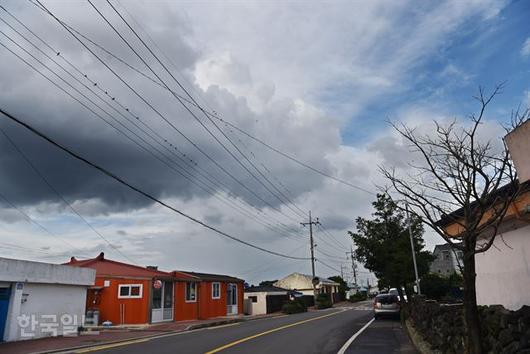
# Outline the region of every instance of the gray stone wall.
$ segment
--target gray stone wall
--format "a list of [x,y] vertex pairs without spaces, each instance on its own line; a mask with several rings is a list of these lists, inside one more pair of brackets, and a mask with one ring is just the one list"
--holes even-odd
[[[432,352],[445,353],[464,353],[464,325],[462,304],[442,304],[432,301],[426,301],[420,298],[415,298],[404,314],[408,317],[415,329],[431,347]],[[517,311],[510,311],[499,305],[479,307],[479,311],[483,341],[483,349],[488,353],[530,353],[530,306],[524,306]]]

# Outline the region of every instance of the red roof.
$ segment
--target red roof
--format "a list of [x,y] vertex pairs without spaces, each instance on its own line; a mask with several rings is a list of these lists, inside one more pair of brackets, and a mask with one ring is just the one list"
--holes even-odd
[[96,276],[116,276],[123,277],[146,278],[152,279],[153,278],[175,278],[175,280],[198,280],[196,277],[180,272],[175,271],[171,272],[166,272],[148,268],[106,259],[104,258],[104,254],[102,251],[97,257],[90,259],[78,260],[74,257],[71,257],[70,261],[64,264],[66,265],[91,268],[96,270]]

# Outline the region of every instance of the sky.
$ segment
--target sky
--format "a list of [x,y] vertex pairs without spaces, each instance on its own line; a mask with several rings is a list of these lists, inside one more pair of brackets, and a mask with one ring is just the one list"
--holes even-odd
[[[512,110],[530,105],[530,3],[523,1],[381,1],[281,2],[272,1],[190,2],[110,1],[167,68],[168,74],[105,1],[93,1],[95,8],[85,1],[42,1],[49,11],[76,31],[79,41],[48,14],[30,2],[6,1],[0,11],[0,108],[28,122],[62,144],[185,213],[231,235],[268,250],[303,258],[309,257],[309,229],[299,224],[307,221],[309,209],[322,225],[314,228],[317,260],[317,276],[337,275],[342,265],[346,277],[351,277],[351,266],[346,257],[352,243],[346,232],[353,229],[356,217],[370,217],[377,187],[385,184],[378,167],[396,167],[406,172],[413,155],[388,122],[401,122],[428,133],[434,119],[443,123],[455,118],[462,122],[479,107],[473,97],[481,86],[487,90],[504,81],[503,93],[495,98],[481,127],[481,138],[500,142]],[[0,256],[51,262],[65,262],[72,256],[88,259],[104,251],[106,258],[143,265],[157,265],[162,269],[220,273],[238,276],[251,283],[280,278],[292,272],[311,273],[310,261],[274,256],[230,240],[156,204],[74,159],[8,120],[0,118]],[[234,126],[313,167],[361,188],[357,189],[320,175],[274,152],[224,122]],[[425,237],[427,250],[444,241],[427,229]],[[359,281],[376,280],[360,266]],[[143,61],[122,40],[109,23],[122,35]],[[190,95],[200,108],[190,104]]]

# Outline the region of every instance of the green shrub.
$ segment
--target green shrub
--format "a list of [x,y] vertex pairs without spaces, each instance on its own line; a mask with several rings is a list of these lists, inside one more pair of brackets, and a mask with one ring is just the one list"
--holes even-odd
[[282,312],[288,314],[293,314],[297,313],[306,312],[307,308],[303,302],[297,299],[295,300],[289,301],[285,303],[282,307]]
[[349,299],[350,302],[354,302],[363,301],[367,299],[367,298],[366,294],[358,292],[350,296]]
[[322,294],[318,294],[316,298],[316,302],[315,307],[318,309],[323,309],[332,307],[332,302],[330,297],[329,294],[321,293]]

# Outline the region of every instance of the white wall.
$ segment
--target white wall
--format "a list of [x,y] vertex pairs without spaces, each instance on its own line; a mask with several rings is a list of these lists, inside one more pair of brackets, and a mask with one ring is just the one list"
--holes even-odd
[[93,285],[95,278],[95,269],[52,264],[48,263],[20,260],[0,257],[0,281],[13,282],[40,283],[65,284],[72,285]]
[[506,245],[498,235],[496,238],[494,244],[486,253],[476,255],[476,266],[477,276],[476,280],[477,290],[477,300],[479,305],[485,305],[500,304],[509,309],[514,310],[518,309],[523,305],[530,305],[530,225],[516,230],[507,232],[502,235]]
[[[4,340],[9,341],[65,334],[65,321],[72,321],[70,327],[66,326],[66,331],[76,331],[77,327],[84,324],[82,317],[85,312],[87,286],[94,285],[95,275],[94,269],[76,267],[4,258],[0,258],[0,281],[4,286],[10,282],[11,291],[7,319],[4,334]],[[21,316],[27,319],[28,325],[24,331],[32,336],[23,337],[20,324]],[[62,322],[61,315],[67,315]],[[72,322],[76,318],[76,323]]]
[[[22,288],[16,289],[16,284],[13,284],[9,311],[4,334],[4,340],[9,341],[20,340],[43,337],[55,335],[67,335],[79,326],[83,325],[83,316],[85,312],[86,298],[87,288],[83,286],[69,285],[37,284],[33,283],[26,284],[18,283],[22,284]],[[30,320],[29,325],[24,328],[24,332],[30,335],[26,337],[22,335],[22,329],[19,324],[18,320],[19,316],[25,316],[30,319],[33,317],[36,321]],[[69,323],[64,323],[60,317],[64,315],[69,315],[69,318],[65,317],[63,321],[72,321],[76,318],[76,322],[72,322],[70,327],[66,326],[66,332],[64,325]],[[54,334],[52,329],[58,330]],[[35,323],[34,327],[30,323]],[[55,317],[46,317],[51,315]]]
[[248,310],[250,315],[254,315],[265,314],[267,313],[266,302],[266,293],[264,292],[250,292],[244,294],[244,298],[250,300],[249,297],[252,296],[257,296],[257,302],[253,303],[255,302],[250,301],[248,304]]

